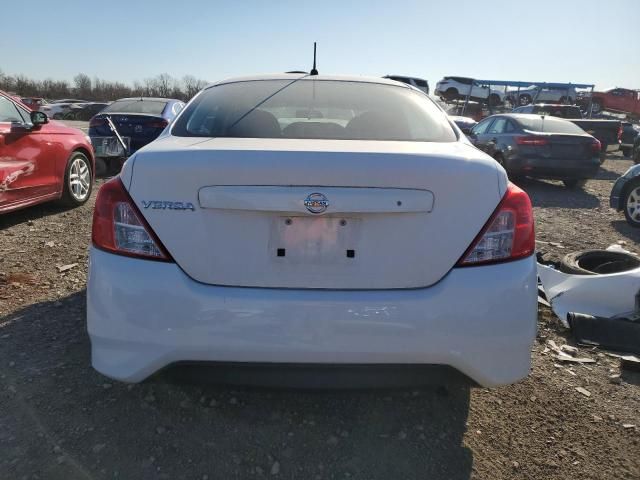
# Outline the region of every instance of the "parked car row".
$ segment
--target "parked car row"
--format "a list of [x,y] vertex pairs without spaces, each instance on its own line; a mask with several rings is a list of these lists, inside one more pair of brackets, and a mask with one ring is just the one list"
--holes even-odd
[[87,103],[71,104],[69,107],[63,114],[56,117],[58,119],[80,121],[89,121],[92,117],[100,112],[109,105],[109,103],[99,102],[85,102]]
[[40,106],[39,110],[46,114],[48,118],[53,119],[62,119],[65,114],[75,105],[90,103],[88,101],[75,99],[59,99]]

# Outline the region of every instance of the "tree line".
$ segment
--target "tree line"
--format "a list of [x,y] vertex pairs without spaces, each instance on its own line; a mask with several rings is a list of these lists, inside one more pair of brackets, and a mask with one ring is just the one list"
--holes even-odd
[[21,74],[15,75],[4,74],[0,69],[0,89],[24,97],[39,97],[52,100],[64,98],[75,98],[94,101],[112,101],[120,98],[141,96],[146,97],[155,97],[174,98],[187,101],[205,86],[208,82],[198,79],[191,75],[186,75],[180,79],[176,79],[165,73],[160,74],[155,77],[146,79],[141,82],[137,81],[131,86],[123,83],[103,80],[96,77],[92,79],[84,73],[80,73],[75,76],[72,83],[64,80],[55,80],[51,79],[35,80]]

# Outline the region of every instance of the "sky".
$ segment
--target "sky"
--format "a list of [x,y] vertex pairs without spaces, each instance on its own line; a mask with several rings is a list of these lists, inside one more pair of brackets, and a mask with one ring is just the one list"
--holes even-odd
[[313,41],[318,42],[318,69],[320,73],[380,76],[387,74],[409,75],[427,79],[432,88],[445,75],[469,76],[480,79],[593,83],[600,89],[615,87],[640,88],[639,22],[640,0],[440,0],[436,3],[425,0],[380,1],[376,0],[259,1],[185,0],[177,1],[109,0],[105,1],[67,0],[58,2],[31,0],[3,4],[0,40],[0,70],[7,74],[23,74],[36,79],[49,78],[71,80],[79,71],[93,77],[128,83],[166,73],[177,78],[190,74],[210,82],[235,76],[311,69]]

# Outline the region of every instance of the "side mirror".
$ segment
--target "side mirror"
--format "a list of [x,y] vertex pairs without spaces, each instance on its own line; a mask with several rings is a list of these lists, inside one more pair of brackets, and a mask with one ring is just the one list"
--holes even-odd
[[467,127],[462,127],[464,128],[461,128],[462,133],[463,133],[468,136],[472,134],[472,129]]
[[32,123],[34,127],[36,127],[45,124],[49,121],[47,116],[44,112],[36,111],[32,111],[30,114],[31,123]]

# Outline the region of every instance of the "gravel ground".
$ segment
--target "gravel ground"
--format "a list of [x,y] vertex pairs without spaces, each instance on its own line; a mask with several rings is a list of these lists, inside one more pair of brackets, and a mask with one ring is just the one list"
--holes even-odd
[[[85,479],[198,479],[261,478],[332,479],[336,478],[523,479],[640,479],[640,374],[620,370],[619,360],[583,347],[579,354],[597,360],[588,366],[559,364],[546,342],[572,343],[549,309],[540,310],[538,342],[533,346],[533,372],[523,383],[496,389],[440,388],[400,391],[314,392],[225,388],[220,386],[150,382],[132,386],[111,381],[91,369],[89,343],[85,327],[85,284],[93,198],[86,206],[71,211],[47,204],[0,217],[0,479]],[[538,248],[554,258],[576,249],[602,248],[621,240],[628,249],[639,252],[640,232],[625,224],[622,214],[608,209],[608,196],[614,179],[631,164],[617,156],[610,156],[597,179],[588,182],[584,190],[568,191],[558,182],[524,181],[535,206]],[[61,273],[58,267],[74,265]]]

